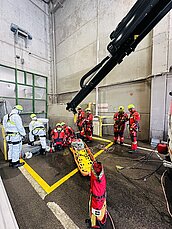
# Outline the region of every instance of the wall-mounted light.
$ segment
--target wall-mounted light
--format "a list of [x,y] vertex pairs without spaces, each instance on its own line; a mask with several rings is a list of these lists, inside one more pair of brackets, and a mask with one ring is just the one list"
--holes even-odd
[[12,23],[10,28],[13,33],[14,33],[15,42],[17,45],[19,37],[23,39],[24,39],[25,43],[25,47],[27,48],[28,40],[32,40],[32,37],[30,33],[16,25]]

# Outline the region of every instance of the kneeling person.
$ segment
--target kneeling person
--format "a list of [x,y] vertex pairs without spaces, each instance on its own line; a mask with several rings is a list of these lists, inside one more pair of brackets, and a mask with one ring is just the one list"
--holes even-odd
[[65,134],[63,129],[61,125],[61,123],[57,123],[55,128],[53,129],[51,133],[52,143],[54,147],[55,151],[58,151],[63,149],[65,138]]
[[34,145],[34,137],[38,136],[40,140],[41,146],[40,154],[41,152],[41,154],[45,154],[46,146],[46,133],[44,125],[42,121],[37,119],[37,118],[36,114],[31,114],[30,116],[32,120],[29,125],[29,132],[30,130],[29,135],[29,145]]

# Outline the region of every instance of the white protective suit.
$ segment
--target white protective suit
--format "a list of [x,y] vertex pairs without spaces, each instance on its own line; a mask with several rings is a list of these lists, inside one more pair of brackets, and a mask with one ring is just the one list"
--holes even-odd
[[36,116],[35,118],[32,118],[32,120],[29,125],[29,138],[30,142],[34,142],[34,136],[39,136],[40,141],[42,148],[42,149],[46,149],[46,133],[44,125],[42,121],[38,120],[37,120]]
[[5,130],[6,134],[6,138],[8,145],[9,148],[8,153],[8,160],[12,160],[12,163],[19,161],[20,155],[22,148],[22,138],[27,135],[26,134],[25,130],[22,123],[22,120],[18,113],[19,112],[17,109],[13,109],[10,114],[6,114],[3,119],[3,126]]

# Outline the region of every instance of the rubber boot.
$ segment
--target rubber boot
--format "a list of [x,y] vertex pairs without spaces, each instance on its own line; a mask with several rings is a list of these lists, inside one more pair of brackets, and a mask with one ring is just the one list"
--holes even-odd
[[129,150],[128,153],[131,154],[136,152],[136,150]]
[[114,136],[114,144],[118,144],[117,139],[118,141],[118,137]]
[[137,148],[137,144],[133,144],[132,142],[131,148],[132,149],[127,152],[131,154],[133,153],[136,153],[137,151],[136,152]]
[[21,162],[20,164],[20,161],[16,161],[18,162],[12,162],[12,166],[13,168],[17,168],[22,166],[26,163],[25,162]]
[[46,153],[45,149],[41,148],[40,151],[41,156],[42,155],[46,155]]
[[8,160],[9,164],[9,167],[12,167],[12,159]]
[[124,137],[120,137],[120,145],[123,145],[124,143]]

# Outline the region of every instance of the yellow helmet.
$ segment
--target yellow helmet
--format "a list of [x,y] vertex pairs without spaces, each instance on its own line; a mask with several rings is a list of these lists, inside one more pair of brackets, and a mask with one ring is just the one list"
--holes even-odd
[[119,106],[118,109],[119,112],[124,112],[124,106]]
[[56,126],[61,126],[61,123],[57,123]]
[[20,105],[16,105],[12,108],[19,110],[19,111],[23,111],[23,107]]
[[61,131],[62,129],[63,128],[59,127],[58,126],[57,131]]
[[36,117],[36,113],[35,115],[34,113],[30,115],[30,118],[35,118]]
[[135,108],[136,107],[132,104],[129,104],[128,106],[128,110],[131,109]]
[[77,110],[80,110],[81,108],[81,106],[77,106]]
[[65,122],[61,122],[61,126],[65,125]]
[[86,108],[85,111],[87,112],[91,111],[90,108]]

